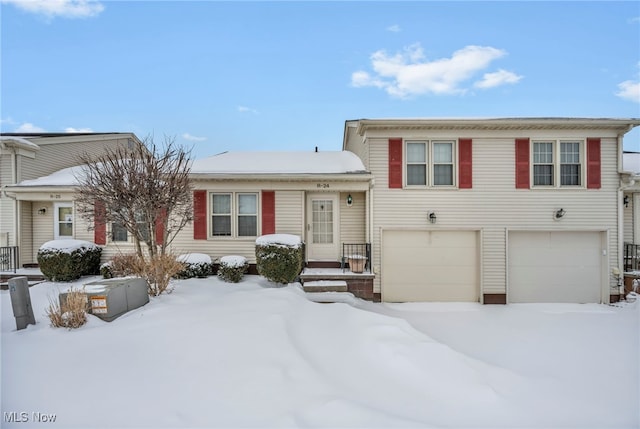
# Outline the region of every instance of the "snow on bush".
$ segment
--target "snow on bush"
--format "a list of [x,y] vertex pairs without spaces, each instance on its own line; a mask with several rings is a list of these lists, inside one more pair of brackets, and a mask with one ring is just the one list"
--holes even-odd
[[205,278],[212,274],[213,274],[213,264],[210,256],[202,253],[189,253],[180,255],[176,258],[184,267],[176,276],[176,278],[185,279],[197,277],[198,278]]
[[217,276],[224,281],[236,283],[240,281],[248,270],[249,266],[247,259],[245,257],[236,255],[223,256],[220,260]]
[[100,273],[100,260],[102,249],[93,243],[85,241],[70,239],[55,240],[44,243],[39,249],[37,255],[37,260],[42,273],[49,281],[69,281],[77,279],[84,275],[92,275]]
[[304,258],[304,248],[302,240],[298,236],[286,234],[274,234],[258,237],[256,240],[256,261],[258,273],[274,283],[287,284],[293,282],[302,270]]

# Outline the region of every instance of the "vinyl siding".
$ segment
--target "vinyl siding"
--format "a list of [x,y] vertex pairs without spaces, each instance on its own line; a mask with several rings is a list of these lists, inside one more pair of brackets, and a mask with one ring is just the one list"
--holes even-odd
[[628,196],[629,200],[628,208],[623,206],[624,240],[625,243],[634,243],[634,218],[633,214],[634,198],[632,193],[626,194],[623,195]]
[[[32,220],[32,236],[30,241],[25,236],[25,224],[23,223],[23,228],[22,246],[26,248],[31,243],[30,255],[31,261],[22,260],[23,263],[37,263],[37,253],[42,244],[54,239],[54,206],[52,202],[31,202],[31,211],[23,217],[23,222],[27,222],[27,215],[30,215]],[[41,208],[46,208],[46,212],[43,216],[36,212]]]
[[[617,191],[618,181],[617,166],[617,142],[616,137],[602,133],[602,188],[597,190],[579,189],[515,189],[515,137],[544,138],[574,138],[599,137],[597,132],[580,133],[576,131],[534,131],[501,137],[499,132],[479,131],[465,131],[459,132],[433,131],[423,135],[393,130],[387,135],[370,137],[368,143],[371,153],[371,171],[375,177],[373,241],[374,269],[379,271],[381,266],[381,229],[388,228],[442,229],[472,229],[482,231],[481,256],[481,285],[484,293],[506,293],[506,230],[610,230],[608,251],[610,266],[617,266]],[[473,138],[473,189],[388,189],[388,139],[391,135],[408,139]],[[560,222],[553,219],[553,210],[563,207],[567,214]],[[429,210],[437,214],[437,224],[431,224],[426,220]],[[380,276],[376,276],[374,290],[380,293]]]
[[[364,192],[354,192],[350,193],[340,193],[340,201],[339,205],[340,209],[340,243],[361,244],[367,242],[366,237],[366,196]],[[351,194],[353,201],[352,205],[348,206],[346,201],[349,194]]]
[[275,196],[276,204],[275,208],[276,222],[276,233],[289,234],[304,236],[304,215],[305,193],[302,191],[287,191],[284,190],[275,192]]
[[[14,199],[4,196],[4,193],[0,192],[0,237],[8,237],[8,245],[16,245],[16,240],[14,227],[15,205]],[[7,152],[0,154],[0,188],[5,185],[12,184],[12,157],[10,153]]]
[[19,180],[29,180],[48,175],[59,170],[81,164],[78,157],[85,153],[93,157],[102,154],[106,148],[114,149],[119,145],[124,145],[128,143],[128,138],[109,138],[111,139],[80,141],[75,141],[66,143],[62,142],[47,144],[46,139],[32,139],[33,142],[40,145],[40,149],[33,160],[22,156]]

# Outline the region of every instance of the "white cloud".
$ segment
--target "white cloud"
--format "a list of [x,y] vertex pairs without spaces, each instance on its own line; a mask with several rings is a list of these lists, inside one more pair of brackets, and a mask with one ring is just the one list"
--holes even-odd
[[502,69],[501,69],[496,72],[486,73],[483,75],[483,79],[474,83],[474,87],[485,89],[491,88],[499,86],[506,84],[514,84],[518,82],[522,79],[522,76],[516,74]]
[[[448,94],[464,94],[467,90],[463,85],[477,73],[489,66],[491,62],[506,55],[504,50],[491,47],[470,45],[454,52],[450,58],[443,58],[430,61],[426,58],[420,44],[415,44],[405,48],[402,52],[390,56],[385,50],[380,50],[373,53],[370,58],[372,67],[376,75],[372,75],[365,71],[357,71],[352,74],[352,85],[356,87],[371,86],[381,88],[391,95],[403,98],[416,95],[431,94],[441,95]],[[511,72],[498,73],[494,76],[485,74],[485,80],[492,79],[498,84],[511,83],[503,73],[510,73],[508,78],[512,80],[519,77]],[[498,82],[496,78],[501,77],[506,80]]]
[[24,11],[45,16],[49,18],[53,18],[57,16],[68,18],[84,18],[96,16],[104,10],[103,4],[97,1],[89,0],[0,0],[2,3],[11,4]]
[[619,97],[633,102],[640,103],[640,81],[628,80],[618,84],[619,91],[615,94]]
[[204,141],[208,139],[206,137],[202,137],[194,136],[188,133],[183,133],[182,136],[185,140],[192,141]]
[[248,113],[247,112],[256,114],[259,113],[257,110],[246,106],[238,106],[237,108],[238,112],[244,113]]
[[92,129],[88,128],[79,128],[67,127],[64,132],[67,133],[92,133],[93,131]]
[[22,124],[14,130],[14,132],[19,133],[38,133],[45,132],[45,130],[32,124],[27,122]]
[[396,24],[390,26],[385,30],[392,32],[400,32],[401,30],[400,26]]

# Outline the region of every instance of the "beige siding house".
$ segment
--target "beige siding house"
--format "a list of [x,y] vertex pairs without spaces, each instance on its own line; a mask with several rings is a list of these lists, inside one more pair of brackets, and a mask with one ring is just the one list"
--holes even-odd
[[[504,119],[369,119],[345,121],[342,152],[230,152],[194,161],[191,172],[195,219],[171,243],[173,253],[206,253],[215,260],[226,255],[242,255],[255,264],[255,238],[261,235],[277,233],[299,235],[305,243],[306,270],[301,275],[302,280],[341,280],[358,297],[389,302],[426,301],[461,301],[491,303],[555,302],[604,303],[619,299],[621,291],[616,273],[625,269],[625,241],[637,242],[640,208],[640,192],[634,174],[622,172],[622,137],[640,122],[636,119],[552,118],[508,118]],[[20,240],[8,242],[20,244],[23,262],[34,261],[38,245],[55,237],[65,221],[59,217],[69,212],[74,220],[73,185],[68,171],[55,171],[66,166],[58,165],[55,170],[34,170],[29,178],[1,172],[3,200],[15,203],[19,209],[0,206],[2,233],[18,229]],[[78,220],[73,223],[73,237],[102,244],[105,261],[119,252],[134,250],[126,233],[109,224],[98,232]],[[368,263],[363,273],[350,273],[349,256],[366,256]],[[39,158],[45,145],[30,146],[31,139],[20,143],[32,162]],[[12,157],[1,157],[2,166],[10,164]]]
[[465,301],[491,303],[522,302],[607,302],[618,297],[619,287],[611,269],[622,267],[623,222],[624,218],[620,180],[623,135],[640,122],[636,119],[515,118],[511,119],[424,119],[358,120],[346,122],[344,149],[359,153],[376,181],[370,193],[371,231],[370,241],[373,245],[374,292],[384,301]]
[[64,170],[79,164],[79,155],[87,154],[91,156],[100,154],[107,148],[114,149],[119,146],[130,145],[139,139],[132,133],[91,133],[71,134],[65,133],[7,134],[3,133],[0,138],[0,246],[19,246],[19,265],[35,264],[37,251],[42,244],[55,238],[69,237],[93,240],[93,236],[75,213],[73,202],[74,184],[69,182],[69,172]]

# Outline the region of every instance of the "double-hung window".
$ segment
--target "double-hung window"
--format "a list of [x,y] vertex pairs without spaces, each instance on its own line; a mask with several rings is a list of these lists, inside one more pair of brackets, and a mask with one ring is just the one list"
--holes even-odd
[[406,156],[406,172],[405,183],[407,187],[418,186],[431,186],[435,187],[442,186],[452,186],[455,184],[454,179],[454,165],[455,153],[454,151],[455,141],[434,140],[432,141],[407,141],[405,146]]
[[[111,238],[113,242],[133,242],[133,238],[130,239],[128,230],[126,228],[122,223],[116,222],[111,222]],[[142,241],[149,241],[150,228],[148,223],[141,212],[135,213],[135,218],[138,230]]]
[[533,185],[543,187],[561,187],[582,186],[584,181],[583,177],[584,169],[582,169],[584,145],[582,141],[568,140],[545,140],[545,141],[533,141]]
[[211,193],[212,206],[211,217],[211,235],[214,237],[254,237],[258,235],[258,197],[256,193]]

